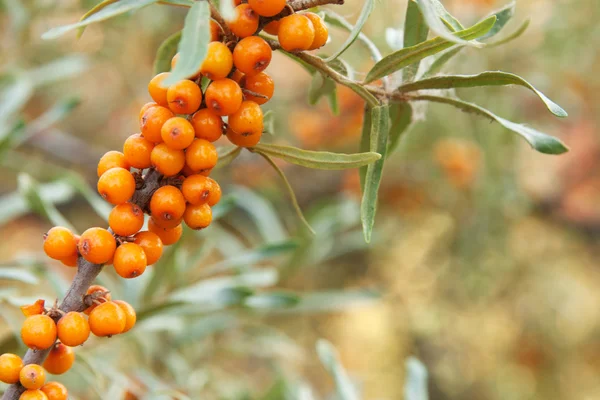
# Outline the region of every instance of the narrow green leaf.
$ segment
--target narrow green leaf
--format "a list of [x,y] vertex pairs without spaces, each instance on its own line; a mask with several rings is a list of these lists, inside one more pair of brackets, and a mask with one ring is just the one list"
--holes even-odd
[[497,18],[496,22],[490,31],[481,37],[479,40],[485,40],[490,38],[494,36],[500,32],[504,27],[513,17],[516,9],[516,1],[512,1],[500,9],[490,14],[491,15],[495,15]]
[[[324,13],[324,18],[325,22],[331,25],[338,27],[352,33],[353,25],[346,20],[345,18],[331,10],[325,8]],[[371,54],[373,60],[377,62],[382,59],[381,53],[377,47],[363,32],[359,32],[357,40],[363,43],[367,48]]]
[[339,110],[337,98],[337,87],[334,81],[320,73],[315,73],[313,77],[308,93],[309,99],[309,103],[313,105],[317,104],[320,99],[324,96],[326,97],[333,113],[338,116]]
[[421,78],[427,78],[432,76],[440,72],[447,63],[462,50],[466,46],[456,46],[453,48],[449,49],[443,53],[439,54],[435,60],[428,69],[422,76]]
[[181,80],[193,75],[199,70],[207,54],[208,44],[210,41],[210,10],[208,2],[204,1],[200,1],[195,3],[190,9],[186,17],[182,34],[178,47],[179,59],[175,67],[170,74],[164,81],[165,86],[171,85]]
[[179,6],[190,7],[194,4],[194,0],[162,0],[158,2],[161,4]]
[[271,144],[265,144],[261,143],[252,148],[255,150],[273,157],[282,159],[290,163],[310,168],[329,170],[340,170],[360,167],[374,162],[380,159],[381,155],[374,152],[370,152],[351,154],[336,153],[321,151],[304,150],[295,147]]
[[0,131],[0,161],[8,150],[16,147],[25,130],[25,123],[23,120],[19,120],[10,128],[5,131]]
[[258,293],[245,298],[243,304],[247,307],[255,309],[264,309],[262,310],[283,309],[292,307],[300,302],[300,298],[297,294],[285,292],[272,292],[268,293]]
[[428,400],[429,398],[427,381],[428,379],[428,371],[424,364],[417,359],[411,356],[406,361],[406,375],[404,387],[404,400]]
[[459,36],[452,33],[454,31],[463,31],[464,28],[460,22],[450,14],[438,0],[418,0],[418,4],[425,20],[432,31],[436,33],[439,37],[445,39],[450,42],[463,45],[476,46],[478,45],[467,41],[474,39]]
[[31,272],[22,268],[10,268],[6,267],[5,269],[3,266],[0,270],[0,280],[11,280],[29,284],[36,284],[40,282],[37,276]]
[[505,38],[492,42],[488,42],[486,43],[486,47],[496,47],[505,44],[514,40],[521,36],[527,29],[530,23],[530,19],[527,19],[527,20],[523,22],[517,30]]
[[26,75],[17,75],[15,79],[0,92],[0,126],[4,126],[10,118],[22,108],[29,100],[33,94],[34,84]]
[[308,313],[325,312],[333,312],[372,305],[381,298],[381,293],[371,290],[360,289],[356,290],[349,290],[337,291],[333,290],[329,291],[313,292],[300,294],[301,300],[291,311],[295,313],[304,312]]
[[[451,47],[455,44],[442,37],[437,37],[411,47],[402,49],[385,57],[372,68],[367,75],[364,82],[369,83],[377,79],[388,75],[403,68],[427,57],[440,52]],[[454,36],[469,40],[477,38],[489,31],[495,23],[496,17],[492,16],[470,28],[455,33]]]
[[568,147],[558,139],[521,124],[518,124],[500,117],[485,109],[475,104],[456,99],[437,96],[423,95],[411,97],[411,100],[422,101],[429,101],[451,105],[465,112],[483,116],[497,122],[506,128],[520,135],[536,150],[542,153],[549,154],[561,154],[568,151]]
[[263,152],[255,147],[257,153],[260,155],[270,164],[280,177],[284,183],[288,191],[288,193],[292,202],[292,205],[298,217],[307,231],[314,235],[315,235],[315,232],[305,217],[300,206],[298,202],[294,191],[292,187],[284,173],[270,157],[269,155]]
[[551,100],[524,79],[514,74],[498,71],[488,71],[475,75],[456,75],[440,76],[426,79],[415,82],[402,85],[397,90],[402,93],[428,89],[439,89],[466,88],[488,86],[495,86],[518,85],[527,88],[536,94],[546,106],[551,113],[558,117],[567,117],[568,115],[565,110]]
[[41,38],[47,40],[56,38],[70,31],[81,28],[93,23],[103,21],[125,13],[134,10],[138,9],[157,2],[159,0],[122,0],[108,5],[86,19],[72,24],[53,28],[43,34]]
[[173,34],[163,41],[159,48],[158,48],[154,63],[154,73],[157,74],[170,71],[171,67],[171,61],[177,52],[177,49],[182,35],[181,31],[180,31]]
[[371,112],[370,151],[380,153],[383,158],[368,166],[364,180],[364,186],[363,195],[361,203],[361,219],[365,241],[370,243],[376,212],[379,186],[381,180],[388,142],[389,132],[389,106],[382,106],[378,107],[374,107]]
[[[371,122],[371,108],[366,106],[365,107],[363,122],[361,133],[361,138],[359,146],[359,151],[362,153],[367,153],[370,149]],[[359,177],[360,181],[361,191],[364,192],[364,183],[367,170],[368,166],[367,165],[359,167]]]
[[240,147],[235,146],[233,147],[226,147],[228,148],[220,147],[217,149],[218,155],[218,162],[214,169],[219,169],[224,167],[230,164],[238,157],[241,151]]
[[333,55],[324,60],[327,62],[330,62],[338,57],[352,45],[359,35],[359,34],[374,8],[375,4],[375,0],[365,0],[364,5],[362,9],[358,19],[356,23],[352,29],[349,36],[343,44],[340,49],[336,51]]
[[339,354],[333,345],[325,339],[318,339],[316,347],[317,353],[321,362],[327,371],[334,379],[336,387],[337,397],[340,400],[359,400],[359,396],[357,390],[352,383],[347,373],[339,360]]
[[35,88],[61,80],[68,79],[79,75],[86,71],[91,65],[89,58],[80,54],[78,55],[72,54],[32,69],[25,71],[24,75],[30,80]]
[[[420,10],[420,9],[415,0],[409,0],[407,6],[404,30],[404,34],[403,47],[405,48],[414,46],[427,40],[429,29]],[[408,66],[403,72],[403,81],[408,82],[412,81],[416,75],[419,67],[420,60]]]
[[233,0],[219,0],[219,10],[224,19],[227,21],[233,20],[235,17],[235,6]]
[[[118,1],[119,0],[104,0],[96,5],[82,16],[79,21],[83,21],[90,17],[109,5],[114,3]],[[77,32],[77,36],[78,40],[83,34],[85,29],[85,26],[78,28]]]
[[403,135],[408,129],[412,122],[413,113],[412,106],[406,102],[390,105],[390,117],[391,123],[390,127],[389,140],[387,152],[387,156],[393,153],[397,148]]
[[381,104],[379,100],[364,87],[363,85],[350,82],[347,82],[343,84],[350,88],[364,99],[369,106],[374,107],[378,106]]
[[264,132],[273,135],[275,134],[275,118],[276,116],[274,111],[272,110],[268,110],[264,113],[263,118],[263,123],[264,129],[263,127]]

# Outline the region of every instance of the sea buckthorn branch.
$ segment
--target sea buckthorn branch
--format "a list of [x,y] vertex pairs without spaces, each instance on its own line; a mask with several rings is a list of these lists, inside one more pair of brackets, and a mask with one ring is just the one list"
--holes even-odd
[[211,14],[211,18],[215,20],[220,26],[223,31],[224,37],[226,38],[226,42],[234,38],[234,36],[230,29],[228,25],[218,10],[214,5],[212,1],[209,1],[209,3]]
[[294,0],[287,3],[294,11],[298,11],[305,10],[315,7],[331,4],[338,5],[343,5],[345,0]]

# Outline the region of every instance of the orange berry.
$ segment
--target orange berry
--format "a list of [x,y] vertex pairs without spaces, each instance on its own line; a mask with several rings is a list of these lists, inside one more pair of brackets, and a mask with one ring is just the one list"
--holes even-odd
[[57,226],[50,229],[44,236],[44,242],[43,247],[45,252],[48,257],[59,260],[70,256],[76,254],[77,250],[75,236],[70,230],[64,227]]
[[141,119],[147,110],[153,107],[159,105],[155,102],[148,102],[141,107],[138,118]]
[[212,220],[212,212],[211,207],[207,204],[193,205],[189,204],[186,208],[183,218],[187,226],[191,228],[196,230],[203,229],[209,226]]
[[190,204],[195,205],[206,203],[210,195],[211,186],[209,182],[207,177],[200,175],[191,175],[184,180],[181,190],[185,198]]
[[164,107],[168,107],[167,94],[167,88],[162,86],[162,82],[171,74],[167,72],[163,72],[158,74],[151,79],[148,85],[148,91],[153,100],[159,105]]
[[240,71],[237,69],[236,69],[230,74],[229,78],[240,84],[245,75]]
[[315,34],[313,41],[308,49],[313,50],[317,49],[325,45],[328,39],[328,30],[323,19],[315,13],[308,12],[304,14],[312,23],[314,28]]
[[141,275],[145,272],[147,265],[147,261],[145,253],[141,247],[134,243],[127,242],[122,244],[116,249],[113,261],[113,265],[118,275],[124,278],[129,279],[137,277]]
[[107,170],[99,179],[97,185],[99,194],[107,201],[112,204],[119,204],[124,203],[131,199],[135,191],[136,185],[134,177],[128,170],[118,167]]
[[[107,288],[104,287],[99,285],[93,285],[88,288],[86,295],[91,295],[95,293],[101,292],[106,293],[100,298],[109,301],[111,300],[111,295]],[[85,314],[89,315],[93,309],[97,307],[97,306],[98,305],[94,304],[93,305],[87,308],[84,312]]]
[[121,300],[117,300],[113,302],[120,307],[124,313],[126,317],[126,322],[125,327],[122,333],[128,332],[135,325],[137,317],[135,309],[128,303]]
[[45,300],[41,299],[38,299],[35,303],[28,305],[21,306],[20,308],[22,312],[26,317],[34,315],[42,314],[45,310]]
[[211,19],[210,22],[211,42],[216,41],[221,41],[222,38],[224,33],[222,27],[215,21]]
[[149,168],[151,165],[150,154],[155,144],[147,139],[139,133],[130,136],[124,141],[123,151],[124,157],[129,166],[139,169]]
[[257,135],[261,136],[263,129],[263,114],[259,105],[252,101],[244,101],[238,110],[228,118],[229,127],[235,132],[244,136]]
[[162,141],[161,134],[161,130],[162,126],[166,121],[174,116],[173,112],[165,107],[156,106],[148,109],[140,119],[140,129],[143,136],[148,140],[154,143],[159,143]]
[[60,260],[63,265],[70,267],[77,267],[77,266],[79,255],[76,253],[68,257],[64,258]]
[[209,141],[202,139],[196,139],[187,149],[185,155],[187,164],[193,171],[201,171],[211,169],[217,164],[218,158],[218,154],[214,145]]
[[242,147],[252,147],[259,143],[262,133],[260,134],[246,135],[240,134],[234,131],[230,128],[228,128],[226,133],[227,137],[231,143],[237,146]]
[[204,108],[197,111],[192,117],[190,122],[191,122],[197,138],[204,139],[213,142],[219,139],[223,133],[223,122],[220,116],[208,109]]
[[283,18],[280,23],[278,34],[278,38],[281,46],[284,50],[293,52],[296,51],[301,51],[309,49],[313,42],[315,37],[315,29],[310,19],[304,15],[300,14],[293,14]]
[[48,396],[41,390],[36,390],[26,390],[20,395],[19,400],[49,400]]
[[163,244],[161,240],[158,235],[152,232],[148,231],[142,231],[137,233],[134,237],[135,240],[134,243],[138,244],[143,250],[146,255],[147,263],[149,265],[156,263],[160,258],[162,254],[163,250]]
[[165,143],[160,143],[153,148],[151,155],[152,164],[159,172],[165,176],[174,176],[180,172],[185,164],[185,154],[183,150],[177,150],[169,148]]
[[209,109],[219,116],[225,116],[234,113],[240,107],[243,97],[243,93],[238,83],[230,79],[219,79],[221,80],[213,81],[207,88],[205,94],[205,101],[208,109]]
[[7,353],[0,355],[0,381],[9,384],[13,384],[19,381],[19,376],[20,372],[23,367],[23,362],[21,358],[14,354]]
[[162,243],[167,246],[176,243],[180,238],[182,234],[182,228],[181,223],[174,228],[162,228],[156,224],[156,222],[151,218],[148,223],[148,227],[149,231],[156,234],[160,238]]
[[115,303],[111,301],[99,305],[90,313],[89,322],[92,333],[95,335],[100,337],[116,335],[121,333],[125,327],[126,323],[126,316],[122,309]]
[[169,87],[167,93],[167,99],[170,110],[177,114],[191,114],[199,108],[202,101],[202,93],[200,87],[194,82],[190,80],[182,80],[177,82]]
[[28,364],[23,367],[20,372],[20,381],[21,385],[27,389],[33,390],[40,389],[44,385],[46,377],[46,373],[43,368],[39,365],[35,364]]
[[110,212],[108,220],[110,228],[112,229],[114,233],[120,236],[131,236],[138,232],[142,227],[144,223],[144,214],[141,208],[135,204],[127,202],[116,206]]
[[257,31],[259,23],[259,16],[252,8],[249,4],[241,4],[235,7],[235,15],[233,20],[228,23],[230,29],[237,37],[244,38],[253,35]]
[[216,181],[209,177],[208,180],[210,190],[209,191],[209,195],[207,200],[207,204],[212,207],[213,206],[217,204],[220,200],[222,195],[221,187],[220,186]]
[[247,76],[243,81],[243,87],[248,90],[261,95],[266,96],[266,98],[252,95],[247,93],[244,94],[246,100],[253,101],[258,104],[261,105],[269,101],[273,95],[274,91],[274,82],[269,75],[264,72],[258,74],[253,76]]
[[194,129],[191,123],[184,118],[180,117],[174,117],[166,121],[161,130],[161,136],[164,142],[169,148],[177,150],[182,150],[188,147],[194,139],[195,135]]
[[80,312],[69,312],[59,320],[57,324],[57,329],[58,339],[65,345],[73,347],[81,345],[87,340],[90,334],[90,328],[87,320]]
[[128,170],[130,167],[130,165],[126,159],[125,155],[123,153],[116,151],[109,151],[103,155],[99,161],[97,168],[97,176],[100,177],[103,173],[109,169],[116,167],[120,167]]
[[154,192],[150,201],[150,208],[151,214],[156,223],[164,227],[170,227],[160,223],[163,222],[168,223],[172,221],[179,221],[182,217],[185,210],[185,205],[186,201],[181,191],[177,187],[168,185],[161,187]]
[[257,36],[251,36],[243,39],[235,46],[233,53],[233,61],[237,69],[248,76],[255,75],[266,69],[272,59],[272,52],[271,48],[265,40]]
[[231,71],[233,64],[233,57],[231,52],[227,46],[221,42],[210,42],[208,46],[207,55],[200,68],[201,73],[209,79],[214,80],[225,78]]
[[69,370],[72,366],[75,359],[75,355],[73,349],[61,343],[56,343],[58,344],[54,345],[43,365],[47,372],[54,375],[59,375],[63,374]]
[[280,24],[280,20],[270,21],[264,28],[264,31],[272,35],[277,36],[278,34]]
[[286,4],[286,0],[248,0],[248,3],[252,8],[255,12],[261,16],[268,17],[274,16],[278,14],[285,8]]
[[53,319],[46,315],[34,315],[26,318],[21,329],[21,339],[26,346],[34,350],[44,350],[52,346],[52,344],[56,341],[57,333],[56,325]]
[[97,227],[87,229],[81,236],[81,239],[78,245],[79,252],[86,261],[95,264],[103,264],[111,260],[116,248],[116,241],[113,235],[108,230]]
[[41,390],[47,397],[48,400],[68,400],[68,392],[65,386],[60,383],[56,382],[49,382],[42,387]]

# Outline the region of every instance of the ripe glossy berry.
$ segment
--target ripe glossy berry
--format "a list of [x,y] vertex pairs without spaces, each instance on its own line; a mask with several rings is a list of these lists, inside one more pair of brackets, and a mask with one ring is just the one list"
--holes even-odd
[[19,400],[49,400],[48,396],[41,390],[37,389],[35,390],[26,390],[20,395]]
[[216,41],[221,41],[222,38],[224,33],[222,27],[215,21],[211,19],[210,23],[211,41],[211,42]]
[[235,132],[244,136],[261,135],[263,130],[263,114],[259,104],[249,100],[243,102],[238,110],[233,114],[229,116],[229,127]]
[[68,257],[64,258],[60,260],[63,265],[70,267],[77,267],[78,260],[78,256],[79,257],[77,253],[74,254]]
[[144,223],[144,214],[141,208],[135,204],[127,202],[116,206],[110,212],[108,220],[110,228],[112,229],[114,233],[120,236],[131,236],[138,232],[142,227]]
[[140,119],[140,129],[143,136],[148,140],[154,143],[159,143],[162,141],[161,134],[161,128],[166,121],[174,116],[173,112],[165,107],[156,106],[147,110]]
[[120,167],[128,170],[130,168],[130,164],[128,163],[124,154],[120,152],[116,151],[109,151],[103,155],[99,161],[97,168],[97,176],[99,177],[105,172],[109,169],[116,167]]
[[140,119],[142,118],[144,114],[148,109],[158,105],[156,102],[148,102],[141,107],[138,117]]
[[35,364],[28,364],[23,367],[20,372],[20,381],[21,385],[27,389],[35,390],[40,388],[44,385],[46,377],[46,373],[43,368],[39,365]]
[[[107,288],[103,286],[99,285],[93,285],[88,288],[86,295],[91,295],[95,293],[104,293],[102,299],[109,301],[111,300],[111,295]],[[97,307],[97,306],[98,305],[94,304],[93,305],[87,308],[84,312],[85,314],[89,315],[93,309]]]
[[57,337],[57,330],[56,325],[53,319],[46,315],[32,315],[34,316],[27,317],[24,322],[21,329],[21,339],[26,346],[34,350],[43,350],[52,346]]
[[126,316],[122,309],[115,303],[111,301],[109,301],[98,306],[90,313],[89,320],[91,330],[94,335],[101,337],[116,335],[121,333],[125,327],[126,323]]
[[195,137],[195,132],[191,123],[184,118],[180,117],[174,117],[166,121],[161,130],[161,136],[164,142],[169,148],[177,150],[182,150],[186,148],[191,144]]
[[147,265],[147,261],[145,253],[141,247],[134,243],[127,242],[122,244],[117,248],[113,261],[113,265],[118,275],[127,279],[131,279],[140,276],[145,272]]
[[142,169],[149,168],[151,165],[150,154],[155,144],[147,139],[139,133],[130,136],[125,140],[123,148],[123,153],[125,161],[131,166],[138,169]]
[[207,87],[205,94],[206,107],[219,116],[225,116],[234,113],[240,107],[243,97],[243,93],[238,83],[230,79],[221,79],[213,82]]
[[223,122],[220,116],[208,109],[204,108],[197,111],[192,117],[190,122],[191,122],[197,138],[204,139],[213,142],[219,139],[223,134]]
[[278,34],[280,24],[280,20],[270,21],[264,28],[264,31],[268,33],[269,34],[277,36]]
[[156,222],[151,218],[148,223],[148,227],[149,231],[156,234],[160,238],[162,243],[166,246],[171,245],[177,242],[180,238],[183,230],[181,224],[178,225],[174,228],[162,228],[156,224]]
[[169,87],[167,93],[167,99],[170,110],[177,114],[191,114],[199,108],[202,101],[202,93],[200,87],[194,82],[190,80],[182,80],[177,82]]
[[75,254],[77,252],[75,235],[68,229],[63,227],[58,226],[50,229],[44,236],[44,245],[43,245],[45,253],[51,258],[59,260]]
[[151,156],[152,165],[162,174],[166,176],[173,176],[179,173],[182,169],[185,163],[185,154],[183,150],[177,150],[169,148],[165,143],[157,144],[152,151]]
[[237,69],[236,69],[230,74],[229,78],[233,80],[237,83],[240,84],[245,75],[240,71]]
[[47,372],[54,375],[59,375],[63,374],[69,370],[72,366],[75,359],[75,355],[73,349],[61,343],[56,343],[53,347],[43,365]]
[[48,400],[68,400],[68,392],[65,386],[60,383],[56,382],[47,382],[40,390],[47,396]]
[[258,104],[261,105],[269,101],[273,95],[274,91],[274,83],[270,76],[264,72],[262,72],[256,75],[245,77],[243,81],[243,88],[266,97],[255,96],[246,92],[244,94],[246,100],[253,101]]
[[5,353],[0,356],[0,381],[9,384],[13,384],[19,381],[19,376],[20,372],[23,367],[23,362],[21,358],[15,354]]
[[158,74],[151,79],[148,85],[148,91],[153,100],[159,105],[164,107],[168,107],[167,94],[167,87],[163,87],[162,82],[171,74],[167,72],[163,72]]
[[308,12],[304,14],[307,18],[309,18],[313,25],[315,31],[315,35],[312,43],[308,49],[313,50],[317,49],[325,45],[328,39],[328,29],[323,19],[315,13]]
[[235,15],[233,20],[228,23],[230,29],[237,37],[244,38],[253,35],[257,31],[259,23],[259,16],[252,8],[249,4],[241,4],[235,7]]
[[99,194],[109,203],[117,205],[129,201],[135,192],[136,184],[133,175],[128,170],[118,167],[107,170],[99,179],[97,185]]
[[237,146],[242,147],[252,147],[259,143],[262,133],[260,134],[246,135],[237,133],[230,128],[228,128],[226,133],[227,137],[231,143]]
[[257,36],[251,36],[243,39],[235,46],[233,53],[233,61],[237,69],[248,76],[255,75],[266,69],[272,59],[272,50],[268,43],[263,39]]
[[207,177],[198,174],[187,177],[183,182],[181,190],[186,201],[193,205],[197,205],[206,203],[210,195],[211,187],[211,183],[209,182]]
[[298,51],[308,50],[314,41],[315,35],[315,29],[310,19],[304,15],[300,14],[293,14],[283,18],[280,23],[278,34],[278,38],[281,46],[284,50],[293,52]]
[[87,229],[82,235],[78,245],[79,252],[85,260],[91,263],[98,264],[103,264],[112,259],[116,248],[116,241],[113,235],[108,230],[97,227]]
[[182,217],[185,210],[185,205],[186,201],[181,191],[177,187],[168,185],[167,186],[163,186],[156,190],[152,196],[150,203],[150,208],[151,214],[154,220],[159,226],[170,227],[177,225],[177,223],[171,226],[168,226],[169,222],[174,221],[179,221]]
[[89,338],[90,332],[89,324],[86,318],[79,312],[70,312],[60,318],[57,324],[57,329],[58,339],[65,345],[73,347],[81,345]]
[[233,57],[231,52],[227,46],[221,42],[213,42],[209,43],[206,57],[201,66],[200,70],[203,75],[212,80],[216,80],[224,78],[230,73],[233,65]]
[[186,163],[193,171],[200,171],[212,169],[217,164],[218,156],[215,146],[209,141],[202,139],[196,139],[188,148],[185,153],[186,159]]
[[248,0],[248,3],[252,8],[255,12],[261,16],[268,17],[274,16],[281,12],[284,8],[286,4],[286,0]]
[[213,206],[217,204],[220,200],[222,195],[221,187],[220,186],[216,181],[209,177],[208,179],[210,190],[209,195],[207,200],[207,204],[212,207]]
[[191,228],[196,230],[203,229],[209,226],[212,221],[212,212],[211,207],[207,204],[193,205],[189,204],[186,208],[183,218],[187,226]]
[[152,232],[148,231],[142,231],[137,233],[134,237],[135,240],[134,243],[138,244],[143,250],[146,255],[147,264],[151,265],[157,262],[160,258],[162,254],[163,250],[163,244],[161,240],[158,235]]
[[135,325],[137,317],[135,309],[128,303],[124,301],[120,300],[116,300],[113,302],[120,307],[124,313],[126,317],[126,322],[125,327],[122,333],[128,332]]

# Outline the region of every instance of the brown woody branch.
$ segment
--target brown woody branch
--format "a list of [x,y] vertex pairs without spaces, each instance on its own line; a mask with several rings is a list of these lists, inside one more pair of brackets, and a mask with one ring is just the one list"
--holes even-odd
[[[89,306],[85,304],[86,292],[103,268],[102,264],[93,264],[87,261],[80,256],[78,259],[77,272],[58,309],[65,312],[75,311],[79,312],[83,311]],[[153,169],[149,169],[144,178],[144,182],[135,192],[131,202],[136,204],[144,210],[148,210],[148,206],[152,195],[159,187],[169,183],[163,176]],[[42,365],[52,347],[48,349],[39,351],[28,350],[23,359],[24,364],[35,364]],[[10,385],[4,394],[1,400],[18,400],[21,394],[26,389],[19,383]]]

